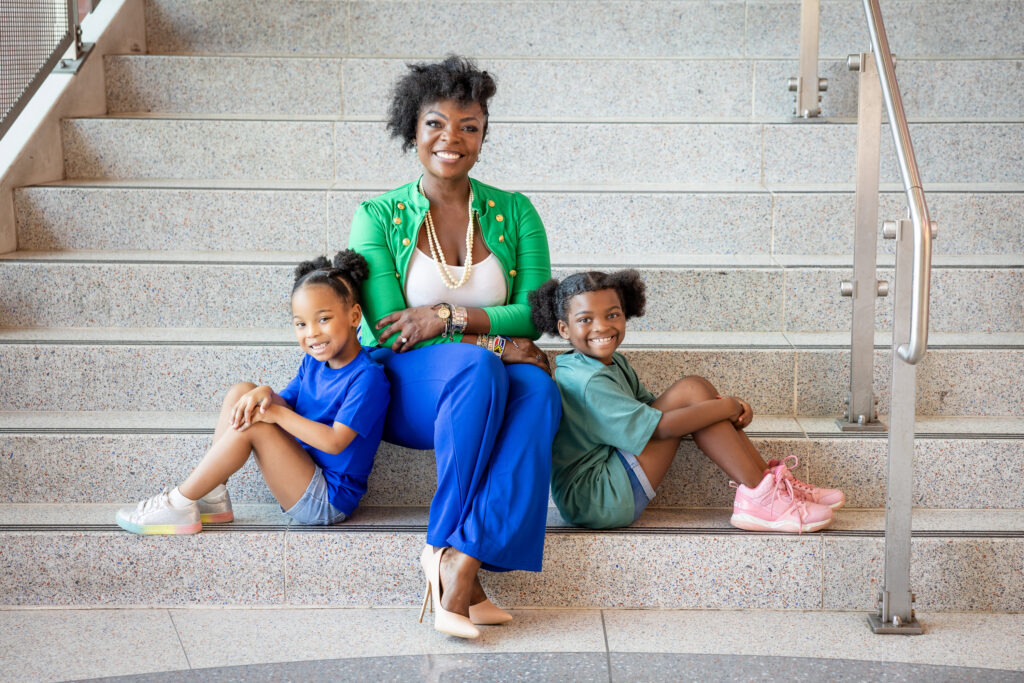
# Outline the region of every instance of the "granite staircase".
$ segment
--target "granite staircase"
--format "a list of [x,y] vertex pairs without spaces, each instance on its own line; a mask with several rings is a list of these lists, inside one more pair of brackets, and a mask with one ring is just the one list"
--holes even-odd
[[[107,116],[63,121],[64,181],[17,190],[18,250],[0,258],[0,605],[261,605],[412,606],[422,597],[418,558],[434,483],[433,454],[382,445],[364,504],[349,522],[328,529],[295,526],[280,512],[251,462],[230,482],[238,521],[189,537],[136,537],[114,526],[113,511],[181,479],[208,445],[221,395],[236,380],[283,386],[302,357],[287,326],[290,268],[299,260],[343,247],[357,202],[416,177],[418,162],[386,137],[382,122],[388,88],[405,63],[455,52],[473,56],[499,80],[489,135],[474,177],[529,194],[546,223],[557,275],[583,268],[639,267],[648,283],[649,313],[632,325],[624,350],[653,392],[686,373],[708,376],[724,393],[747,397],[758,415],[748,431],[767,457],[799,456],[801,478],[844,489],[849,501],[830,531],[803,535],[763,535],[730,528],[731,489],[688,440],[650,509],[629,529],[599,533],[568,527],[551,507],[544,572],[484,576],[489,593],[502,606],[751,608],[872,611],[882,572],[886,442],[883,435],[842,433],[834,426],[848,385],[849,304],[838,291],[852,264],[856,83],[845,57],[868,46],[859,2],[823,0],[820,72],[831,80],[821,121],[794,121],[785,82],[796,70],[800,3],[774,0],[460,2],[147,0],[146,53],[105,58]],[[934,258],[930,351],[919,368],[912,582],[921,611],[1019,611],[1024,609],[1024,78],[1024,2],[904,0],[882,4],[932,214],[941,227]],[[900,218],[905,209],[887,133],[883,138],[881,218]],[[877,315],[876,383],[883,419],[888,407],[887,298]],[[891,280],[891,244],[880,241],[881,279]]]

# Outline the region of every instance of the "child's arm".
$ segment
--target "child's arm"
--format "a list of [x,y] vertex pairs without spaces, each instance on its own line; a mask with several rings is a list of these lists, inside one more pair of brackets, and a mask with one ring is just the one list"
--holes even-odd
[[346,425],[336,422],[331,426],[310,420],[296,413],[281,396],[277,394],[268,386],[260,386],[244,394],[233,408],[231,426],[242,432],[256,422],[265,422],[278,425],[294,437],[319,450],[333,454],[340,453],[353,441],[357,433]]
[[357,435],[356,431],[341,423],[335,422],[330,426],[303,417],[284,404],[271,403],[266,406],[261,406],[258,412],[254,414],[254,422],[262,421],[277,425],[299,440],[325,453],[336,454],[347,448]]
[[744,413],[744,407],[735,399],[730,397],[709,400],[686,407],[665,411],[660,419],[653,435],[654,438],[663,439],[673,437],[680,437],[694,432],[715,423],[728,420],[732,422]]

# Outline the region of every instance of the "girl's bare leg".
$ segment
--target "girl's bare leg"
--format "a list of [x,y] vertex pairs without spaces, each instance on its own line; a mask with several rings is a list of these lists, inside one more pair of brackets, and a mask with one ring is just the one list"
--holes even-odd
[[271,491],[282,507],[289,509],[302,497],[315,471],[316,464],[294,438],[274,424],[257,422],[244,431],[235,430],[229,426],[230,410],[240,396],[255,386],[248,383],[233,386],[226,395],[211,448],[189,476],[178,488],[182,495],[194,500],[204,496],[244,465],[251,453],[255,451],[256,460]]
[[[696,431],[692,434],[698,447],[732,479],[749,487],[756,487],[762,480],[767,464],[745,434],[728,421],[722,421]],[[719,393],[708,380],[698,376],[688,376],[677,381],[651,404],[658,409],[664,411],[682,408],[716,398]],[[656,441],[652,439],[642,453],[636,456],[653,487],[658,487],[675,455],[680,439]]]

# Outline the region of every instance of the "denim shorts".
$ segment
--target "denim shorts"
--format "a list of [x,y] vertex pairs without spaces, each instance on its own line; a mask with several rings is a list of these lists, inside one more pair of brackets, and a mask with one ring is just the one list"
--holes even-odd
[[656,494],[641,466],[635,455],[616,448],[617,453],[625,468],[630,480],[634,499],[634,510],[633,523],[637,520]]
[[321,468],[317,465],[313,476],[303,496],[289,509],[283,512],[299,523],[309,525],[331,525],[342,521],[347,518],[345,514],[334,507],[330,502],[328,487]]

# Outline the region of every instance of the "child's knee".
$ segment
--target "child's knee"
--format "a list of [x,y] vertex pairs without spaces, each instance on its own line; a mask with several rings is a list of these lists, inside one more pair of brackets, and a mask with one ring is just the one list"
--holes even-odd
[[677,407],[684,407],[715,398],[718,394],[717,389],[705,378],[695,375],[682,378],[676,381],[666,392],[669,401]]
[[256,385],[250,382],[239,382],[230,387],[225,395],[224,404],[232,404],[238,400],[242,396],[249,391],[256,388]]

